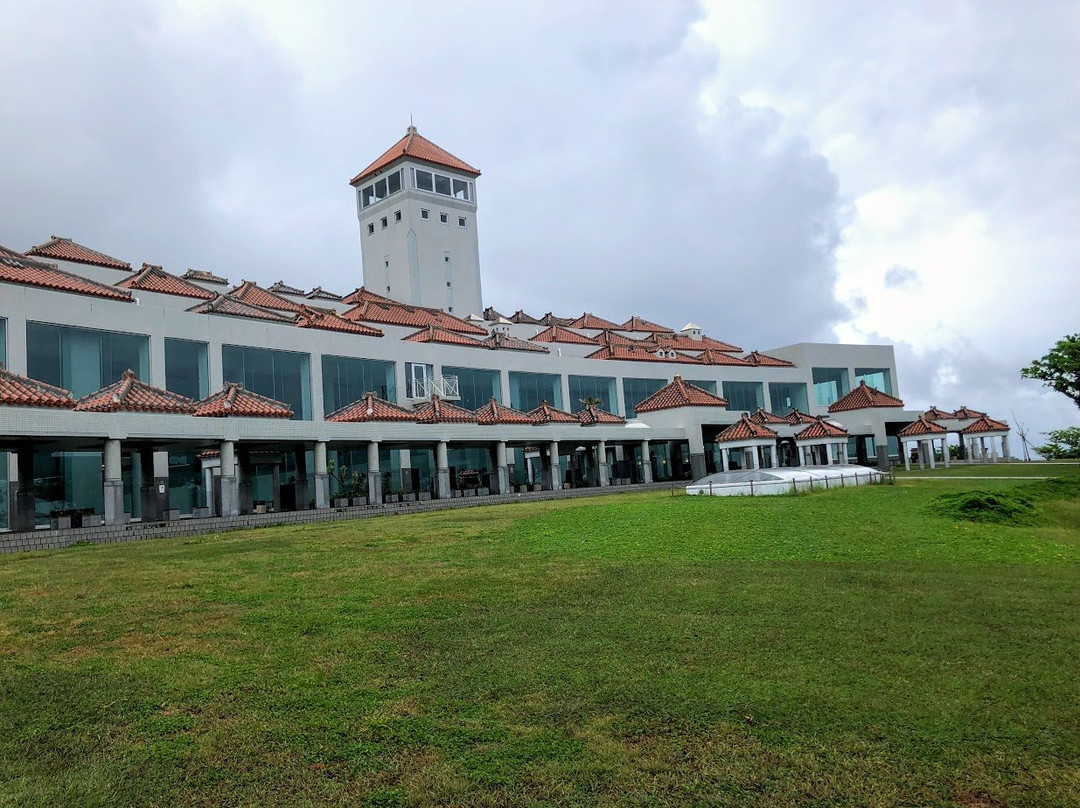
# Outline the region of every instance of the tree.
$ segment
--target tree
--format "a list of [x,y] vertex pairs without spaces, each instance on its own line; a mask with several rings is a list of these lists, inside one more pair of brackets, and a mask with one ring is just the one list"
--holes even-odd
[[1066,459],[1080,459],[1080,427],[1069,427],[1057,430],[1052,430],[1046,433],[1049,440],[1047,445],[1036,447],[1037,451],[1047,460]]
[[1046,355],[1021,370],[1021,377],[1042,381],[1044,385],[1064,394],[1080,408],[1080,333],[1062,337]]

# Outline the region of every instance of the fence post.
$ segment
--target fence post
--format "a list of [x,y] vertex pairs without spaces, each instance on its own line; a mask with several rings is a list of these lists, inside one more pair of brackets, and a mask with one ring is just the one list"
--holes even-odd
[[753,481],[752,479],[749,481],[750,485],[750,496],[754,496],[754,492]]

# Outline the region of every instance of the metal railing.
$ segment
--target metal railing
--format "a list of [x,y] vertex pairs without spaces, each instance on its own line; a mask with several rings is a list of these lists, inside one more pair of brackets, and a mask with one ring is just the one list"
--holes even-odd
[[452,399],[460,398],[458,376],[442,376],[413,380],[412,398],[429,398],[433,395],[437,395],[441,398]]

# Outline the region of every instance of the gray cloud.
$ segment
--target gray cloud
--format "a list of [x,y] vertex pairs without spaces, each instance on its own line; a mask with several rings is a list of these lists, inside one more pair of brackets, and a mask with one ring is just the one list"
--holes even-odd
[[894,288],[911,290],[916,289],[921,286],[921,280],[918,273],[911,268],[895,265],[885,271],[884,280],[884,286],[887,288]]

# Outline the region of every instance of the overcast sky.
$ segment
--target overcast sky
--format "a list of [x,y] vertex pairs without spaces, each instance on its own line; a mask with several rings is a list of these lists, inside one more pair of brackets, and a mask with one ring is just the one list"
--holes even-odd
[[576,315],[585,310],[619,321],[635,313],[677,328],[693,319],[711,335],[754,350],[811,340],[894,343],[902,396],[910,407],[971,405],[1038,431],[1080,422],[1070,400],[1019,379],[1018,369],[1080,323],[1080,5],[1074,2],[733,2],[399,3],[209,0],[176,4],[0,1],[5,38],[0,54],[0,176],[4,201],[0,243],[20,250],[62,234],[128,261],[213,269],[231,278],[349,291],[362,282],[358,230],[349,178],[402,136],[412,114],[421,133],[483,171],[477,188],[485,302],[501,310]]

